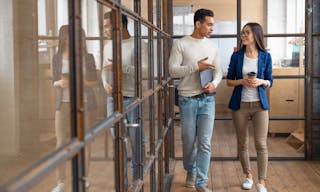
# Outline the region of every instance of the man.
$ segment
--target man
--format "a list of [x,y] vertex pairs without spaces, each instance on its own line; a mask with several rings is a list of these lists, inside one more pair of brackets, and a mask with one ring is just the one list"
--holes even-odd
[[[135,86],[135,75],[134,52],[134,37],[131,36],[128,30],[128,19],[126,15],[122,15],[122,44],[121,42],[122,50],[122,84],[123,102],[123,106],[126,107],[136,99]],[[112,93],[113,80],[112,73],[113,47],[112,42],[113,41],[109,41],[104,47],[104,51],[102,78],[104,88],[108,96],[107,99],[107,115],[111,115],[114,111],[114,107]],[[136,128],[128,128],[126,131],[128,136],[131,143],[131,149],[132,153],[131,161],[132,167],[131,171],[133,175],[134,179],[137,179],[137,165],[136,148],[137,150],[136,141]],[[106,37],[111,40],[112,32],[111,16],[111,12],[107,12],[104,16],[104,32]],[[147,75],[147,45],[143,42],[141,43],[142,65],[142,71],[143,77]],[[131,124],[135,124],[139,121],[135,110],[133,110],[126,114],[124,118],[126,123]],[[111,128],[111,134],[114,139],[114,132]],[[126,175],[126,180],[125,182],[126,188],[128,183]],[[127,172],[127,169],[125,165],[125,172]],[[127,151],[125,147],[125,153]],[[125,156],[126,159],[126,153]]]
[[[215,111],[215,91],[222,78],[222,73],[219,61],[219,57],[217,47],[213,42],[208,39],[213,31],[214,25],[214,14],[211,10],[203,9],[198,9],[194,15],[194,30],[192,34],[175,41],[171,51],[169,62],[169,70],[172,77],[180,78],[180,82],[178,86],[179,100],[179,107],[181,115],[183,150],[183,162],[184,168],[187,172],[186,182],[185,187],[195,187],[198,192],[206,191],[211,191],[207,186],[208,175],[207,175],[209,167],[211,154],[211,141],[213,130]],[[207,83],[203,85],[200,76],[200,72],[209,70],[212,70],[212,79]]]

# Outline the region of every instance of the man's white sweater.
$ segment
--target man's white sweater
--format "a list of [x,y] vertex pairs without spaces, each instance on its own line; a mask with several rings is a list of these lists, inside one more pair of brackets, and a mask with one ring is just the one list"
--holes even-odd
[[217,45],[213,42],[206,38],[202,39],[197,39],[190,36],[187,36],[175,41],[172,48],[169,61],[169,67],[170,75],[175,78],[180,78],[180,82],[178,87],[179,95],[187,97],[194,96],[202,93],[203,91],[200,82],[200,74],[198,65],[198,61],[206,57],[208,57],[206,62],[215,65],[216,68],[213,72],[213,80],[212,82],[216,88],[221,81],[222,77],[222,73]]
[[[122,86],[123,96],[134,97],[135,95],[135,89],[136,85],[135,78],[135,74],[134,51],[134,37],[130,37],[129,39],[123,39],[121,44],[122,48]],[[147,77],[148,63],[148,54],[147,45],[142,40],[141,45],[141,51],[142,73],[143,77]],[[111,64],[113,59],[113,46],[112,41],[109,41],[104,47],[104,49],[103,54],[104,52],[103,66],[108,65],[106,64]],[[106,70],[102,70],[102,78],[103,86],[105,87],[107,83],[113,86],[113,81],[112,83],[113,78],[112,74],[113,75],[111,70],[107,71]]]

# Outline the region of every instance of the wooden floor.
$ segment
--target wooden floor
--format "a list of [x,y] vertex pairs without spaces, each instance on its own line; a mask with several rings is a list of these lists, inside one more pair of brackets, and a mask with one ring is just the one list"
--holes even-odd
[[[268,171],[268,179],[267,186],[270,192],[320,192],[320,162],[296,161],[270,161]],[[110,192],[114,191],[114,170],[112,140],[108,130],[107,135],[102,134],[92,142],[91,146],[92,152],[88,181],[89,180],[92,186],[86,191],[93,192],[100,192],[105,191]],[[212,161],[209,174],[209,187],[214,189],[214,191],[229,192],[236,192],[241,191],[240,186],[243,176],[239,161]],[[230,121],[216,122],[212,144],[212,157],[236,157],[236,140],[233,128]],[[286,137],[268,137],[268,143],[270,156],[281,157],[303,157],[303,153],[297,151],[286,143]],[[34,154],[27,157],[22,157],[1,163],[0,169],[0,173],[9,173],[13,174],[17,173],[21,166],[25,167],[32,164],[40,157],[40,153],[36,155]],[[185,173],[183,169],[181,159],[175,162],[174,176],[171,189],[172,192],[186,191],[191,191],[184,187]],[[48,175],[36,186],[30,191],[37,192],[51,191],[56,182],[54,171]],[[182,157],[181,146],[181,129],[177,121],[174,130],[175,128],[175,152],[177,157]],[[67,168],[67,179],[65,192],[71,192],[72,180],[70,162]],[[43,152],[42,156],[55,149],[55,138],[46,143],[48,150]],[[149,191],[150,187],[149,176],[145,176],[146,180],[143,191]],[[254,157],[255,151],[252,138],[251,136],[250,154]],[[254,178],[257,178],[256,169],[256,162],[252,160],[252,165]],[[7,175],[0,176],[0,183],[11,177]],[[130,170],[128,171],[129,183],[131,182]],[[149,143],[145,143],[147,152]],[[144,135],[148,135],[148,130],[146,130]],[[249,191],[257,191],[255,188]],[[108,142],[104,141],[106,137]]]
[[[268,169],[268,179],[267,184],[268,192],[320,192],[320,162],[294,161],[270,161]],[[257,191],[255,186],[250,190],[242,190],[240,187],[243,177],[242,170],[239,161],[213,161],[210,166],[208,187],[212,189],[215,192],[226,192]],[[184,187],[185,177],[186,173],[183,169],[182,161],[177,161],[175,166],[174,177],[171,189],[172,192],[187,192],[192,190]],[[255,182],[257,181],[257,174],[256,163],[254,160],[252,163],[253,174]]]

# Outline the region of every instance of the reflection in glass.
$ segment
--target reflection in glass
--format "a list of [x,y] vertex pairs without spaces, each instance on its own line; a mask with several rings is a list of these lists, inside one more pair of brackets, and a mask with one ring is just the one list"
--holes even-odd
[[204,8],[211,9],[214,13],[215,22],[215,26],[213,34],[236,34],[236,1],[221,2],[215,1],[210,1],[210,3],[207,1],[199,1],[195,4],[191,4],[195,1],[188,1],[183,5],[178,1],[173,1],[173,35],[190,35],[193,31],[194,26],[193,19],[193,12],[200,8]]
[[267,44],[266,46],[270,53],[272,57],[273,67],[276,68],[285,68],[300,67],[302,72],[305,64],[305,52],[304,54],[305,48],[305,44],[304,37],[270,37],[265,39],[267,39]]
[[[113,82],[113,56],[112,27],[112,13],[113,12],[109,11],[104,13],[103,20],[103,29],[104,35],[106,38],[106,40],[104,44],[103,53],[102,65],[101,74],[101,78],[103,86],[103,88],[106,98],[106,115],[107,117],[111,115],[114,111],[113,92],[114,83]],[[114,134],[112,130],[112,134],[114,138]],[[110,129],[113,130],[113,128]]]
[[[226,74],[230,62],[230,58],[237,46],[237,39],[235,38],[212,38],[214,39],[209,39],[214,42],[218,45],[219,54],[220,58],[220,63],[223,73]],[[221,85],[220,83],[219,87]]]
[[266,1],[264,0],[254,0],[256,1],[248,0],[242,0],[241,3],[241,15],[242,23],[241,27],[242,27],[248,22],[256,22],[260,24],[265,31],[267,29],[267,25],[265,17],[267,10],[266,5]]
[[92,143],[91,148],[92,149],[90,167],[90,173],[88,179],[90,183],[90,191],[114,191],[115,176],[114,171],[114,158],[115,160],[114,153],[115,155],[114,148],[114,140],[111,135],[109,130],[100,134],[96,137]]
[[[267,6],[267,27],[268,27],[265,33],[300,33],[304,33],[305,19],[305,1],[297,1],[277,0],[268,0]],[[265,6],[265,2],[260,5]],[[263,15],[259,18],[264,19]],[[250,3],[252,3],[251,0]]]
[[[50,174],[45,177],[28,191],[37,192],[45,192],[43,191],[52,192],[60,191],[67,192],[72,192],[72,183],[73,179],[72,174],[72,167],[71,160],[67,160],[69,161],[65,162],[66,168],[66,174],[65,181],[63,184],[57,185],[55,177],[56,175],[54,174],[58,171],[57,170],[51,171]],[[87,183],[89,184],[89,180]]]
[[312,5],[313,9],[312,13],[313,17],[313,32],[315,33],[319,33],[320,31],[320,19],[319,21],[320,15],[320,1],[312,1],[313,3],[313,7]]
[[[70,69],[69,39],[70,25],[63,25],[59,30],[59,40],[57,53],[53,56],[52,63],[53,85],[56,90],[57,94],[55,106],[56,111],[55,114],[55,127],[57,144],[56,142],[56,148],[60,148],[70,140],[71,136],[71,129],[70,125],[71,113],[70,82]],[[95,63],[93,55],[88,53],[87,51],[84,31],[82,30],[83,51],[81,54],[83,55],[84,83],[84,96],[85,120],[84,118],[85,125],[85,129],[88,129],[95,124],[95,120],[97,105],[96,97],[93,88],[96,84],[97,79]],[[66,170],[64,163],[57,170],[57,179],[58,185],[63,184],[65,180]],[[90,144],[87,145],[85,152],[86,163],[85,168],[89,167]],[[85,177],[89,173],[87,168],[85,171]]]
[[320,98],[320,92],[319,94],[320,86],[320,79],[318,78],[317,78],[313,80],[313,114],[314,118],[320,118],[320,100],[317,98]]
[[313,37],[313,52],[312,50],[313,56],[313,75],[318,76],[320,75],[320,37]]

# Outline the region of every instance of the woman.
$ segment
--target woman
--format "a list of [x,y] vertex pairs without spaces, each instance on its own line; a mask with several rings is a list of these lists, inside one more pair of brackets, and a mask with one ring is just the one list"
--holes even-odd
[[249,134],[248,125],[249,118],[252,121],[254,133],[255,145],[257,153],[258,179],[257,188],[259,192],[267,192],[265,181],[267,174],[268,155],[267,146],[267,137],[269,117],[268,111],[269,105],[267,100],[266,89],[272,86],[272,62],[270,54],[266,50],[264,44],[262,27],[257,23],[247,23],[243,28],[241,34],[240,49],[232,55],[228,70],[227,79],[227,85],[234,87],[233,93],[230,100],[229,107],[232,111],[232,116],[237,136],[238,152],[245,177],[242,188],[247,190],[251,189],[253,184],[252,171],[250,165],[250,161],[248,149]]
[[[57,141],[56,148],[60,147],[66,143],[71,139],[70,116],[71,111],[70,108],[69,65],[70,67],[69,60],[70,57],[69,52],[69,25],[65,25],[60,28],[59,33],[59,38],[58,49],[57,53],[53,57],[52,65],[53,77],[53,85],[57,92],[56,108],[55,117],[55,128]],[[95,112],[97,105],[95,96],[92,88],[96,83],[96,79],[97,79],[95,66],[94,59],[93,55],[88,53],[86,49],[85,42],[85,36],[84,31],[82,31],[83,45],[84,49],[83,50],[85,75],[84,78],[84,87],[85,93],[84,97],[85,115],[85,128],[88,128],[93,125],[95,116]],[[57,169],[57,186],[53,188],[52,192],[59,192],[63,190],[66,175],[65,164],[64,164]],[[85,175],[88,175],[89,159],[90,148],[86,149],[86,154]],[[89,186],[89,183],[86,179],[86,186]]]

